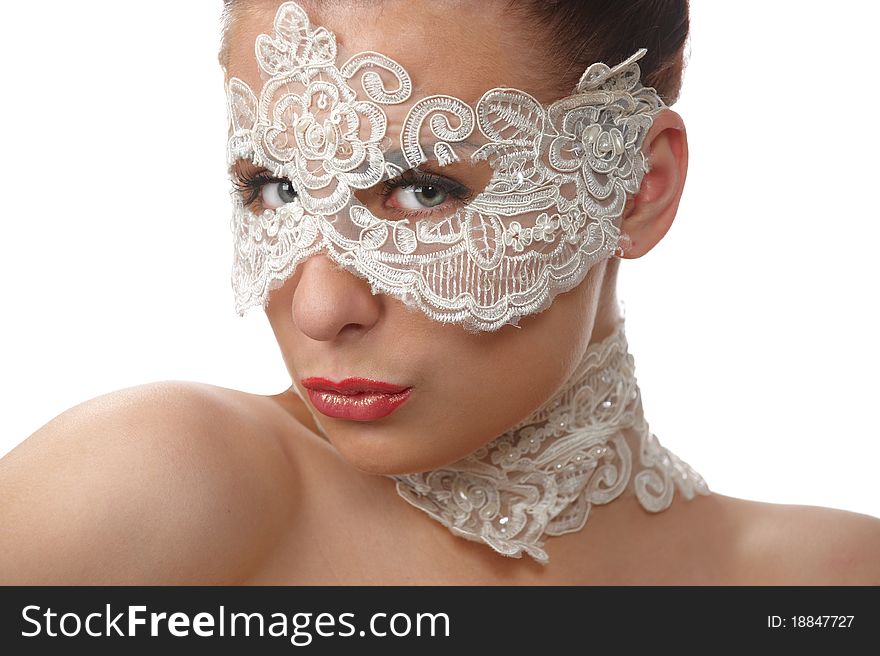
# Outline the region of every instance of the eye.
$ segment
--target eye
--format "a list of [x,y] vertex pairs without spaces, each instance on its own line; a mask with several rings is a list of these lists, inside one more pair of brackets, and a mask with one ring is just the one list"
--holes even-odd
[[264,184],[260,188],[260,195],[263,207],[267,209],[276,209],[287,203],[293,202],[298,197],[290,181],[285,179],[274,179]]
[[436,186],[428,185],[422,186],[412,186],[398,187],[389,195],[389,199],[399,208],[411,210],[416,210],[435,207],[442,204],[448,198],[448,193]]
[[381,194],[384,198],[383,203],[384,208],[410,214],[423,214],[432,213],[452,205],[459,205],[467,202],[473,194],[468,187],[450,178],[414,169],[409,169],[397,177],[384,182]]
[[233,185],[241,195],[245,205],[250,206],[259,201],[260,208],[273,210],[293,201],[297,198],[297,194],[290,180],[273,175],[265,169],[259,170],[245,160],[238,160],[232,171],[232,177]]

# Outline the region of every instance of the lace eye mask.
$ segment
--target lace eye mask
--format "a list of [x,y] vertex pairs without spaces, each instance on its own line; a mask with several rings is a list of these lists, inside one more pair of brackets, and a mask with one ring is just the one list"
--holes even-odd
[[[370,50],[344,57],[334,35],[323,27],[313,27],[301,6],[289,1],[278,8],[272,33],[258,36],[254,50],[264,85],[256,92],[236,77],[226,85],[231,126],[227,149],[229,166],[246,159],[283,188],[275,207],[257,206],[236,189],[233,193],[234,262],[231,276],[237,313],[266,304],[270,290],[280,287],[302,260],[322,251],[341,267],[369,282],[372,292],[392,295],[437,321],[458,324],[470,331],[492,331],[547,308],[557,294],[575,287],[594,263],[614,253],[621,235],[619,226],[628,194],[636,194],[648,165],[641,145],[663,103],[654,89],[641,86],[638,62],[644,49],[613,68],[598,62],[587,68],[571,95],[545,106],[524,91],[503,87],[490,89],[472,103],[447,95],[419,93],[406,69],[388,57]],[[391,208],[372,200],[383,185],[405,200]]]

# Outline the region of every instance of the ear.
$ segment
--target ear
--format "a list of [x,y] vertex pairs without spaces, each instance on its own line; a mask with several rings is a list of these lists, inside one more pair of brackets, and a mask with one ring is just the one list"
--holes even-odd
[[656,116],[643,144],[643,148],[648,160],[649,170],[644,176],[638,193],[630,199],[621,226],[622,231],[630,236],[631,242],[622,257],[632,259],[640,257],[652,249],[663,237],[669,229],[676,215],[685,182],[688,163],[688,147],[685,127],[680,115],[669,109],[664,109]]

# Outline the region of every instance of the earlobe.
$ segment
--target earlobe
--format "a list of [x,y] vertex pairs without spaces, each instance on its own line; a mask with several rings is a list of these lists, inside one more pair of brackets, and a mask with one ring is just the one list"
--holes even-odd
[[629,236],[629,242],[622,257],[630,259],[640,257],[652,249],[663,237],[669,229],[676,215],[686,177],[688,161],[687,137],[683,121],[675,111],[665,109],[656,117],[643,146],[650,168],[644,176],[638,193],[630,199],[621,226],[623,232]]

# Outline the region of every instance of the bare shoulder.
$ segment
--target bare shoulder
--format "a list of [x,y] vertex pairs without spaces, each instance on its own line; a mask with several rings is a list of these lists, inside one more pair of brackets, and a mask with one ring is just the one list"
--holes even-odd
[[289,457],[278,436],[281,417],[278,406],[266,397],[190,381],[163,381],[123,389],[88,400],[54,418],[0,460],[0,519],[6,529],[0,537],[0,583],[232,583],[244,576],[273,545],[293,506],[295,481]]
[[719,505],[739,528],[733,550],[737,568],[737,577],[744,584],[790,585],[880,585],[880,519],[856,512],[817,506],[765,503],[716,495]]

